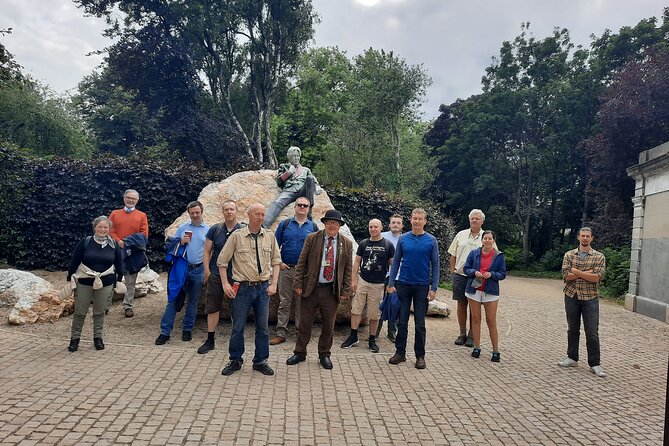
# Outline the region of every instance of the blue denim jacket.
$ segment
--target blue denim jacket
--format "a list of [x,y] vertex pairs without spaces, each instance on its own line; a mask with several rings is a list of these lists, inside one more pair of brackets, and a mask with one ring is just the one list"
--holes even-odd
[[[506,275],[506,267],[504,254],[500,250],[495,250],[495,254],[490,269],[491,277],[486,280],[485,293],[493,295],[499,295],[499,281],[505,279]],[[470,252],[463,268],[464,272],[468,279],[465,291],[473,295],[477,290],[472,285],[475,274],[480,268],[482,248],[478,248]]]

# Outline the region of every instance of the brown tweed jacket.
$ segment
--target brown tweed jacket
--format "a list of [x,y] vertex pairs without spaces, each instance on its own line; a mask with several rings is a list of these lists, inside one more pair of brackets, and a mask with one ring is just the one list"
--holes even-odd
[[[325,239],[325,230],[321,230],[307,236],[302,251],[295,269],[295,274],[293,284],[293,289],[302,289],[302,297],[307,297],[311,295],[315,288],[318,282]],[[353,244],[350,239],[340,233],[337,239],[337,255],[335,269],[335,277],[334,294],[340,300],[342,296],[350,298],[351,292]]]

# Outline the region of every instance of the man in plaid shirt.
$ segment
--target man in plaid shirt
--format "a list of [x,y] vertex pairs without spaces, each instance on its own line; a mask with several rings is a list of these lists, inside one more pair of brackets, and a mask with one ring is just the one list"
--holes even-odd
[[594,374],[599,377],[607,376],[600,364],[600,348],[598,332],[599,318],[599,284],[603,278],[605,270],[605,256],[591,247],[592,231],[589,227],[583,227],[578,232],[579,247],[565,253],[562,265],[562,273],[565,284],[564,291],[564,298],[568,329],[568,340],[567,357],[557,365],[563,367],[576,367],[579,359],[579,346],[580,322],[582,316],[585,333],[589,367]]

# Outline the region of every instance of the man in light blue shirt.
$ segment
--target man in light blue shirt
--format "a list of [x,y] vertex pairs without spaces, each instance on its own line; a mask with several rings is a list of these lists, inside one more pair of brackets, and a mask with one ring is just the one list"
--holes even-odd
[[[203,222],[203,205],[198,201],[193,201],[186,207],[191,220],[179,226],[175,234],[175,238],[180,240],[180,245],[186,245],[186,257],[189,263],[186,281],[184,285],[188,301],[183,321],[182,341],[192,341],[192,329],[194,325],[197,313],[197,306],[204,281],[204,274],[203,255],[206,236],[209,226]],[[161,331],[155,342],[156,345],[163,345],[170,339],[170,335],[174,325],[177,311],[177,300],[168,302],[161,321]]]

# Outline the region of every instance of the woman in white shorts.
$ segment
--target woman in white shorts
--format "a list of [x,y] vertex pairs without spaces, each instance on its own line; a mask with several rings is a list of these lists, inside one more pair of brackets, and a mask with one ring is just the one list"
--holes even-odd
[[486,321],[489,331],[493,350],[491,357],[492,362],[500,362],[500,356],[498,345],[498,335],[496,321],[496,316],[499,297],[499,281],[506,277],[506,267],[504,253],[494,248],[496,236],[493,231],[485,230],[482,236],[482,247],[470,252],[463,269],[468,278],[465,293],[469,302],[472,319],[472,329],[474,341],[474,348],[470,356],[480,358],[481,304],[485,309]]

